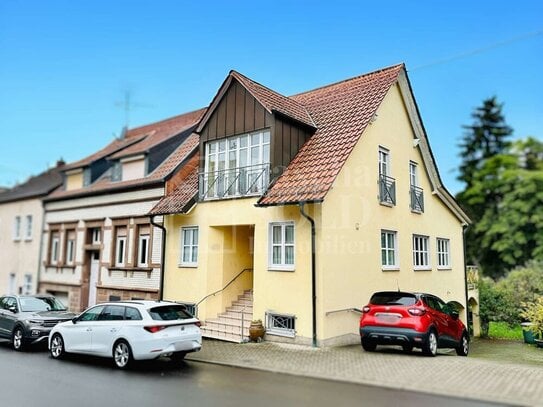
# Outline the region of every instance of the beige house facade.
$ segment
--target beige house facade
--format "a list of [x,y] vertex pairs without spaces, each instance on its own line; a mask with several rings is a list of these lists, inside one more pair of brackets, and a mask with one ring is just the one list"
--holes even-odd
[[38,274],[40,258],[41,232],[44,212],[41,199],[61,185],[62,179],[59,170],[64,163],[60,160],[55,167],[37,176],[32,177],[24,183],[0,193],[0,262],[2,266],[0,270],[0,295],[11,294],[36,294],[38,286]]

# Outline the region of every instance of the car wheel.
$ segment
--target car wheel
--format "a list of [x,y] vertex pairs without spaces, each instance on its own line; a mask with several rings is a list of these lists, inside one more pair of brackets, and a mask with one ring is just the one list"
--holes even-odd
[[24,350],[25,346],[25,343],[23,331],[22,327],[17,326],[13,332],[12,337],[12,343],[13,349],[17,350],[15,351],[20,351]]
[[366,351],[368,352],[372,352],[375,351],[376,347],[376,345],[375,343],[368,340],[361,339],[362,348]]
[[60,359],[64,357],[65,355],[65,351],[63,339],[61,335],[59,334],[55,334],[52,339],[51,341],[50,352],[52,358],[55,359]]
[[422,350],[425,355],[432,356],[436,356],[437,352],[438,344],[438,338],[436,333],[434,329],[431,329],[428,333],[426,340],[422,348]]
[[115,343],[113,350],[113,356],[115,364],[118,368],[122,369],[126,369],[132,362],[133,356],[132,358],[132,353],[131,349],[129,345],[126,341],[122,340]]
[[462,356],[467,356],[469,351],[469,340],[468,335],[464,332],[462,335],[459,345],[456,349],[456,351],[457,355]]
[[170,358],[173,363],[179,363],[183,361],[184,360],[187,353],[185,352],[176,352],[171,355]]

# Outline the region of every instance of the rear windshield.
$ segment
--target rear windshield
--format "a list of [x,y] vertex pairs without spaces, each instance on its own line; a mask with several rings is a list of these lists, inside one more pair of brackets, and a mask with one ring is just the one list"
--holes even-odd
[[149,310],[149,314],[153,320],[163,320],[167,321],[174,320],[181,320],[193,318],[185,309],[185,307],[181,305],[167,305],[153,308]]
[[415,295],[407,293],[395,292],[381,292],[373,295],[370,301],[371,304],[376,305],[398,305],[409,306],[415,304],[417,300]]

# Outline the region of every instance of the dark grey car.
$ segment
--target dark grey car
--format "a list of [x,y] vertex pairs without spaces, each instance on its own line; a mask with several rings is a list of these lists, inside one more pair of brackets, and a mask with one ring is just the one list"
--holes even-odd
[[46,342],[50,331],[57,323],[66,321],[71,319],[77,315],[67,311],[63,304],[52,295],[42,294],[36,295],[9,295],[0,297],[0,337],[6,338],[11,340],[12,345],[15,350],[23,350],[28,344],[35,344],[44,341]]

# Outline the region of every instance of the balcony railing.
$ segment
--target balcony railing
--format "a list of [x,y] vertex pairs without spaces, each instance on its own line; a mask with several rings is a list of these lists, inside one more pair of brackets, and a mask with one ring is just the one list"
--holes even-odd
[[422,188],[415,186],[412,185],[410,188],[411,206],[411,210],[415,212],[420,212],[420,213],[424,212],[424,197]]
[[266,163],[252,166],[202,173],[199,174],[199,194],[200,200],[217,199],[257,195],[261,195],[265,190],[269,184],[270,174],[270,165]]
[[380,202],[384,204],[391,205],[396,205],[395,179],[391,177],[384,175],[379,175],[379,194]]

